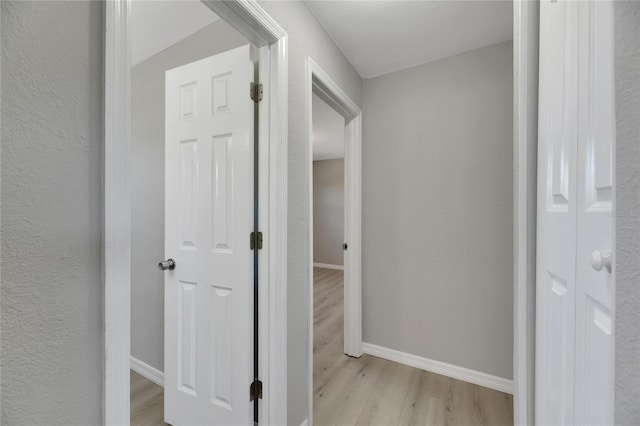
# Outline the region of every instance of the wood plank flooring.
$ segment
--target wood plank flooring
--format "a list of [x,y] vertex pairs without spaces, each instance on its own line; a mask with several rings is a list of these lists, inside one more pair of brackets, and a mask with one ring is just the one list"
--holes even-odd
[[314,267],[314,422],[316,426],[378,425],[382,426],[399,425],[513,425],[512,396],[507,394],[368,355],[356,359],[343,354],[343,272]]
[[[314,268],[314,425],[319,426],[333,425],[338,426],[363,425],[379,426],[404,425],[445,425],[450,426],[485,425],[513,425],[512,399],[510,395],[368,355],[356,359],[343,354],[343,271]],[[167,425],[163,421],[163,388],[136,373],[131,370],[131,426]]]
[[164,401],[163,388],[135,372],[130,370],[130,384],[131,388],[130,401],[130,426],[151,426],[166,425],[163,420],[164,418]]

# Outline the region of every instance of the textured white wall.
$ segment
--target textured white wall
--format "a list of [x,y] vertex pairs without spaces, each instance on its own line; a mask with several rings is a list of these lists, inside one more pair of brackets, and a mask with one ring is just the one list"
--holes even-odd
[[344,159],[335,159],[331,160],[313,161],[313,193],[314,201],[313,224],[314,262],[335,265],[344,265],[344,252],[342,248],[344,240]]
[[512,379],[513,337],[513,66],[512,42],[506,42],[449,58],[366,80],[364,86],[363,135],[363,338],[366,342],[506,378]]
[[307,369],[308,291],[309,228],[309,178],[307,168],[308,148],[305,143],[308,126],[306,115],[306,61],[309,56],[319,64],[357,104],[361,106],[362,94],[362,80],[323,28],[303,2],[277,1],[260,1],[261,6],[282,26],[289,36],[289,122],[288,145],[289,150],[288,215],[288,417],[289,425],[299,425],[307,416]]
[[616,161],[616,239],[615,262],[616,284],[616,327],[615,332],[616,350],[615,423],[622,425],[640,425],[640,207],[640,3],[635,1],[619,1],[614,4],[615,23],[616,77],[616,118],[617,122]]
[[2,156],[1,161],[2,251],[1,326],[2,410],[0,422],[6,425],[96,425],[102,422],[103,333],[102,328],[102,229],[103,195],[102,187],[103,11],[102,2],[76,1],[65,2],[1,1],[2,69],[1,95],[2,101]]
[[131,355],[159,370],[164,372],[164,274],[157,267],[157,263],[164,258],[164,194],[165,186],[164,175],[165,121],[165,71],[249,43],[244,37],[220,19],[132,68],[131,143],[131,179],[132,183],[131,218]]

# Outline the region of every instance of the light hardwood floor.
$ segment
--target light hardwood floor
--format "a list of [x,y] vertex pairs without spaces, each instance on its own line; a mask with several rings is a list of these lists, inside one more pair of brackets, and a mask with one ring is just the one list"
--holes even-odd
[[[356,359],[343,354],[343,272],[315,267],[314,272],[314,424],[318,426],[333,425],[337,426],[366,425],[386,426],[397,425],[450,425],[455,426],[478,425],[513,425],[512,400],[510,395],[368,355]],[[163,421],[163,388],[132,371],[131,376],[131,426],[167,425]]]
[[131,408],[130,415],[130,422],[131,426],[151,426],[166,425],[163,420],[164,416],[164,401],[163,388],[131,370],[130,377],[131,394],[130,404]]
[[343,354],[343,272],[314,267],[314,424],[318,426],[377,425],[383,426],[398,425],[513,425],[512,396],[507,394],[368,355],[356,359]]

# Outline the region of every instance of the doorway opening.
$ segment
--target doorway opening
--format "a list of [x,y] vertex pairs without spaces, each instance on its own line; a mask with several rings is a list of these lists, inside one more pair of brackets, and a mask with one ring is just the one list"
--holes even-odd
[[[318,368],[323,369],[322,362],[348,357],[358,357],[362,355],[361,264],[361,132],[362,114],[360,109],[326,72],[309,57],[307,62],[308,142],[309,207],[310,217],[309,279],[308,380],[309,387],[308,400],[309,416],[314,414],[315,382],[314,371],[316,363],[313,355],[317,354],[323,361],[318,360]],[[323,321],[322,327],[318,324],[316,337],[316,320]],[[316,311],[316,290],[318,306]]]
[[[344,291],[345,251],[349,248],[345,238],[344,225],[345,188],[344,145],[344,118],[314,93],[312,98],[313,162],[312,170],[313,188],[312,198],[313,202],[313,289],[313,387],[315,412],[323,412],[317,408],[323,405],[324,400],[319,401],[320,392],[337,378],[331,366],[345,359],[344,331]],[[315,418],[314,422],[319,425],[322,421]]]
[[[488,425],[513,423],[513,383],[511,379],[512,319],[512,269],[509,264],[479,262],[478,253],[484,253],[488,241],[496,246],[488,256],[498,259],[512,256],[512,211],[499,206],[510,206],[513,200],[511,134],[513,47],[509,39],[458,55],[383,73],[370,69],[369,78],[363,78],[362,101],[364,115],[364,183],[363,240],[365,297],[349,298],[351,240],[347,237],[344,282],[344,341],[349,340],[350,301],[359,300],[358,312],[366,333],[364,343],[360,334],[356,354],[350,353],[346,344],[343,352],[354,357],[336,356],[330,371],[322,371],[331,360],[310,358],[310,424],[400,424],[437,423],[468,424],[476,421],[469,414],[479,409]],[[316,327],[329,307],[341,302],[328,303],[325,294],[339,294],[339,279],[328,272],[317,275],[311,295],[310,312],[316,311]],[[333,10],[314,3],[314,10],[330,24],[340,25]],[[310,347],[309,354],[319,355],[319,345],[328,342],[312,327],[309,334],[317,347]],[[313,71],[309,71],[308,99],[313,99],[316,78]],[[354,63],[366,56],[363,48],[354,52]],[[344,37],[345,46],[360,33]],[[349,145],[347,141],[345,167],[349,166]],[[353,13],[353,20],[361,19],[362,13]],[[482,75],[468,70],[484,68]]]
[[[169,423],[215,424],[286,423],[286,401],[270,396],[286,393],[286,241],[287,75],[287,34],[256,2],[138,2],[115,0],[106,6],[105,87],[105,352],[104,424],[128,424],[135,415],[130,398],[143,388],[152,395],[151,406],[172,400],[177,413],[194,411],[174,398],[166,398],[169,386],[187,396],[201,396],[209,412],[212,407],[227,414],[212,417],[203,412],[196,413],[197,420],[167,419]],[[159,282],[164,291],[165,316],[141,319],[135,284],[159,278],[153,273],[173,277],[176,285]],[[134,357],[148,339],[164,335],[164,345],[156,343],[156,365],[164,363],[162,370]],[[149,14],[145,29],[162,27],[155,35],[137,34],[148,49],[135,49],[136,5]],[[217,256],[244,258],[217,264],[225,266],[209,272],[228,275],[211,280],[200,276],[211,263],[199,257]],[[254,286],[254,261],[249,237],[260,232],[263,237],[254,248],[261,251],[255,268],[260,277],[260,288]],[[132,70],[147,61],[155,72],[140,76],[132,86]],[[158,306],[157,290],[141,291],[143,304]],[[192,252],[190,256],[166,258],[170,247]],[[172,359],[162,359],[167,352],[167,336],[173,342]],[[149,146],[131,143],[142,127],[143,139]],[[139,96],[132,92],[147,85],[158,87]],[[254,229],[254,204],[260,203],[257,220],[260,228]],[[150,421],[160,425],[167,417],[165,412]],[[160,259],[140,247],[161,250]],[[157,246],[150,246],[144,238],[161,239]],[[236,361],[242,363],[243,379],[237,375]],[[180,237],[171,245],[167,243],[170,234]],[[163,211],[177,220],[161,220]],[[155,327],[155,333],[144,331],[145,326]],[[148,193],[140,183],[154,186]],[[167,156],[168,140],[175,142]],[[203,330],[200,324],[210,324],[211,330]],[[254,123],[255,114],[265,118]],[[151,210],[140,216],[138,209]],[[236,315],[239,306],[244,312]]]
[[258,298],[254,293],[257,263],[246,240],[258,218],[255,196],[255,103],[243,89],[257,76],[257,51],[244,36],[216,15],[202,2],[149,2],[133,1],[132,6],[131,136],[132,167],[131,172],[131,424],[193,424],[204,419],[218,419],[223,424],[257,421],[257,404],[245,399],[249,384],[259,375],[255,344]]

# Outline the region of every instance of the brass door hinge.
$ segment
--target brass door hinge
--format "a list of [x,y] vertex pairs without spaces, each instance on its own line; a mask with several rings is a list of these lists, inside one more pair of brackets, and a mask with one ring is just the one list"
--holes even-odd
[[262,399],[262,382],[256,379],[251,383],[250,388],[250,401],[253,401],[257,399]]
[[262,249],[263,245],[263,237],[262,232],[251,232],[250,237],[250,249],[254,251],[257,247],[258,250]]
[[263,98],[263,85],[261,84],[256,84],[252,82],[250,84],[250,96],[254,103],[259,103]]

